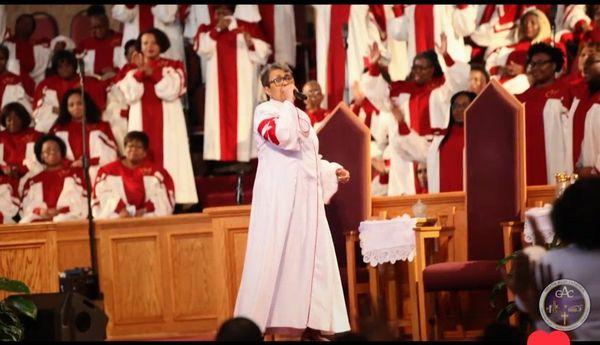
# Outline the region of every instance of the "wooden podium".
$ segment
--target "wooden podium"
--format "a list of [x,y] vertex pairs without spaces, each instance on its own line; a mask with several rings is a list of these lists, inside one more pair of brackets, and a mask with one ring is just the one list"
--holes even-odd
[[339,163],[350,172],[350,182],[339,186],[338,191],[329,204],[325,206],[327,217],[331,231],[339,267],[346,267],[344,232],[350,230],[358,228],[360,222],[371,216],[371,192],[370,185],[371,179],[370,130],[348,107],[344,102],[340,102],[324,122],[317,132],[319,140],[319,152],[327,161]]

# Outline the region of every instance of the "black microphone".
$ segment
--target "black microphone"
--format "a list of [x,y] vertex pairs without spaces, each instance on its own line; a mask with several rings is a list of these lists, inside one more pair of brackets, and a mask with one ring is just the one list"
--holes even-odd
[[307,99],[308,97],[302,93],[295,89],[294,89],[293,93],[294,93],[295,98],[300,101],[303,101]]

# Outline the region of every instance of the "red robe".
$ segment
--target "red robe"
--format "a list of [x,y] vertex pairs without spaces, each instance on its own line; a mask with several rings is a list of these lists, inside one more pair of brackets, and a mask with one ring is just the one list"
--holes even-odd
[[90,56],[90,58],[86,63],[86,71],[89,67],[87,65],[88,61],[93,65],[93,73],[101,77],[103,69],[110,67],[117,71],[118,67],[115,62],[115,50],[117,50],[117,54],[121,52],[120,47],[122,39],[122,34],[110,30],[106,37],[100,40],[95,37],[89,37],[83,40],[79,45],[78,50],[83,51],[89,51],[86,57]]
[[[80,78],[77,76],[70,80],[61,79],[57,74],[44,79],[36,88],[34,99],[34,108],[40,107],[44,94],[44,89],[48,89],[56,91],[58,96],[58,103],[60,104],[65,93],[70,89],[80,87]],[[106,103],[106,84],[95,78],[86,76],[84,79],[84,84],[85,90],[92,98],[101,112],[105,109]]]
[[[575,166],[581,154],[582,142],[584,137],[586,116],[591,107],[596,104],[600,103],[600,92],[597,92],[592,95],[580,99],[575,110],[573,114],[573,135],[572,133],[573,165]],[[575,102],[573,105],[575,106]]]
[[[0,150],[3,150],[2,154],[3,156],[4,164],[9,165],[15,165],[18,167],[19,175],[22,176],[26,174],[29,170],[28,166],[24,162],[26,157],[33,161],[35,157],[32,146],[43,134],[31,128],[28,128],[21,132],[14,134],[9,133],[7,130],[0,131]],[[18,180],[12,182],[14,188],[18,187]],[[28,158],[27,156],[28,145],[30,153]]]
[[[20,85],[24,92],[28,97],[33,97],[33,82],[30,77],[26,75],[29,78],[24,78],[20,76],[7,71],[6,71],[0,75],[0,103],[5,105],[11,102],[21,102],[26,108],[31,106],[30,101],[25,97],[19,97],[13,92],[6,95],[5,94],[7,86],[11,85],[15,86]],[[5,96],[7,97],[5,100]]]
[[34,68],[36,64],[34,52],[34,46],[40,44],[48,46],[49,42],[45,40],[19,40],[13,37],[6,40],[9,42],[13,42],[15,45],[16,55],[16,59],[19,59],[20,73],[22,75],[28,75]]
[[427,84],[419,85],[415,82],[403,81],[396,81],[391,83],[390,97],[396,97],[401,94],[404,93],[410,94],[409,104],[410,116],[410,127],[416,131],[420,135],[432,134],[432,128],[430,122],[430,117],[429,108],[431,92],[444,83],[444,78],[440,77]]
[[455,123],[452,127],[446,140],[440,145],[439,150],[440,167],[439,180],[440,192],[463,191],[463,152],[465,139],[464,138],[464,125]]
[[306,110],[307,115],[310,117],[311,123],[314,127],[314,124],[322,121],[326,118],[325,117],[329,115],[329,112],[325,109],[321,108],[310,111]]
[[[67,148],[67,152],[71,151],[73,154],[73,160],[75,161],[82,157],[82,135],[81,122],[72,121],[65,125],[55,124],[49,132],[56,134],[58,132],[66,132],[68,136],[68,142],[66,142]],[[110,141],[105,142],[106,146],[113,147],[116,157],[116,151],[117,151],[115,138],[109,125],[107,122],[102,121],[98,123],[87,123],[86,126],[87,145],[86,147],[87,151],[86,153],[90,160],[90,166],[95,166],[100,164],[100,157],[90,157],[90,147],[92,143],[90,141],[90,132],[97,130],[105,134],[110,140]]]

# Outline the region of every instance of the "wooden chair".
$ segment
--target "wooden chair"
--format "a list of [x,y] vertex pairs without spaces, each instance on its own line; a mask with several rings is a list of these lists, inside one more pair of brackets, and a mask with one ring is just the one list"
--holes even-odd
[[80,42],[84,39],[90,36],[91,29],[91,25],[90,20],[86,13],[86,9],[80,11],[72,17],[70,25],[70,35],[71,39],[75,42],[76,46],[79,46]]
[[32,14],[35,20],[36,24],[36,28],[31,38],[32,41],[45,41],[49,42],[55,37],[59,34],[58,25],[54,17],[48,13],[44,12],[36,12]]

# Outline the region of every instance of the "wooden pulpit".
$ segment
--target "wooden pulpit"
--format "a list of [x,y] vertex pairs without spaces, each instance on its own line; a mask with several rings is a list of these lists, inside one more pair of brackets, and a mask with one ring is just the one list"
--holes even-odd
[[339,163],[350,172],[350,182],[346,184],[340,184],[338,191],[331,200],[329,204],[325,206],[327,217],[331,231],[339,267],[346,267],[344,232],[358,228],[360,222],[371,216],[371,193],[370,189],[371,175],[370,140],[370,130],[349,108],[344,102],[340,102],[327,118],[317,132],[319,140],[319,152],[327,161]]

